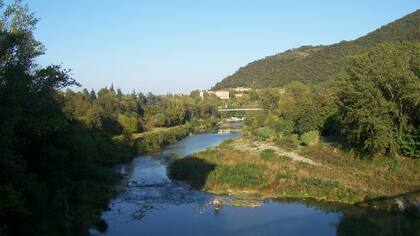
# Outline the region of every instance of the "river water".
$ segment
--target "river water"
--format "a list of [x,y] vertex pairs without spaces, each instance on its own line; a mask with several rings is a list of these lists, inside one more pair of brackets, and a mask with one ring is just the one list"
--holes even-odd
[[190,136],[173,145],[164,148],[159,152],[152,155],[143,155],[136,158],[130,164],[118,166],[116,170],[125,176],[120,194],[111,201],[108,210],[101,215],[108,225],[108,231],[101,233],[91,229],[91,235],[122,236],[159,235],[169,236],[222,235],[420,235],[420,219],[411,218],[403,215],[382,213],[363,208],[322,202],[295,200],[263,201],[261,208],[254,208],[225,206],[217,210],[209,204],[216,196],[171,181],[167,176],[166,169],[168,159],[175,155],[187,155],[218,144],[226,139],[236,137],[236,134],[204,134]]

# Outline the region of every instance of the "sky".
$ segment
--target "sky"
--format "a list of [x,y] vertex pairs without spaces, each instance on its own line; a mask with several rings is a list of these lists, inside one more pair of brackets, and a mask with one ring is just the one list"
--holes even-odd
[[308,45],[332,44],[344,40],[355,39],[420,8],[420,0],[354,0],[350,1],[322,0],[236,0],[71,0],[24,0],[40,20],[34,36],[47,47],[46,54],[37,59],[40,65],[59,64],[72,70],[72,76],[86,88],[95,90],[112,84],[124,92],[152,92],[157,94],[176,93],[187,93],[196,89],[207,89],[249,62],[299,46]]

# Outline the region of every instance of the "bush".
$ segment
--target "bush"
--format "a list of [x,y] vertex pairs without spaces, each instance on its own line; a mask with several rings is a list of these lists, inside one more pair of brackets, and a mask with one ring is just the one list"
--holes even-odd
[[117,118],[118,123],[120,124],[123,129],[123,132],[134,133],[134,132],[138,132],[140,127],[140,123],[138,117],[134,115],[132,116],[130,116],[119,114]]
[[417,130],[415,130],[414,134],[404,134],[398,141],[399,148],[399,152],[403,155],[413,158],[420,158],[420,128],[417,128]]
[[256,132],[256,136],[261,139],[266,139],[274,137],[276,134],[275,130],[272,129],[268,127],[260,127],[262,128],[258,128]]
[[305,133],[301,136],[301,140],[302,144],[306,145],[307,146],[314,146],[318,144],[319,143],[320,135],[319,131],[315,130],[313,130]]

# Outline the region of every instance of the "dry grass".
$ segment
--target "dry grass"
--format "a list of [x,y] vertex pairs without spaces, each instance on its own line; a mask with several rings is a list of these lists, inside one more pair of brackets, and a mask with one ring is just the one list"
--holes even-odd
[[[350,203],[368,203],[374,199],[388,198],[394,200],[393,196],[400,196],[419,201],[420,179],[420,160],[405,159],[395,160],[387,157],[370,160],[356,158],[350,154],[338,150],[323,144],[313,147],[302,147],[297,151],[300,156],[320,165],[314,165],[304,161],[297,161],[280,152],[281,146],[273,150],[273,144],[267,144],[253,143],[249,140],[235,139],[223,143],[218,147],[195,154],[194,157],[210,163],[215,166],[214,170],[207,174],[203,189],[215,193],[265,198],[282,197],[302,197]],[[270,147],[262,151],[261,147]],[[241,168],[231,169],[240,165]]]

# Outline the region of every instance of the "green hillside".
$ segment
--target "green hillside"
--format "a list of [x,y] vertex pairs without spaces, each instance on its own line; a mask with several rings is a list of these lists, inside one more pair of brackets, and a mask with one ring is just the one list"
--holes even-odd
[[323,46],[303,46],[299,48],[290,50],[252,62],[241,68],[236,72],[215,85],[212,89],[218,89],[236,87],[251,87],[255,88],[274,87],[282,86],[292,81],[301,81],[310,84],[315,84],[329,79],[343,69],[347,56],[360,53],[378,44],[385,42],[408,41],[420,41],[420,10],[418,10],[402,18],[380,28],[364,36],[352,41],[342,41],[333,45]]

